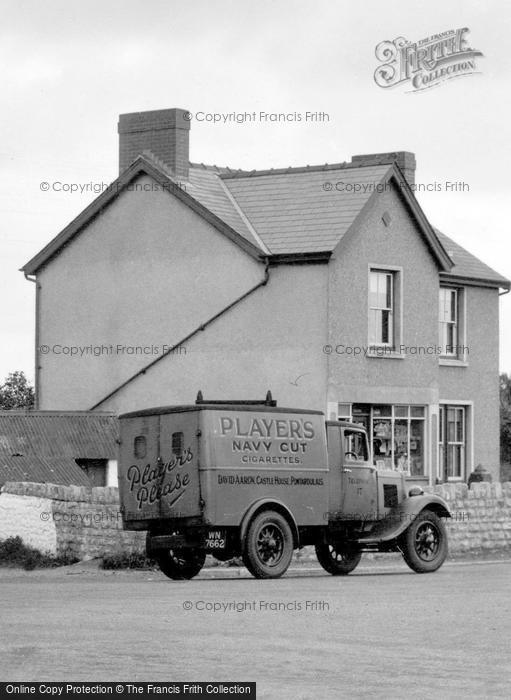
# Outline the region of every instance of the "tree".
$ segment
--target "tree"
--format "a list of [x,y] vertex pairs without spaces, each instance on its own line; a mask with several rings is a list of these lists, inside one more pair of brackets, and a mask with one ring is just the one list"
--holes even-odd
[[504,373],[500,375],[500,443],[501,461],[507,463],[511,463],[511,377]]
[[34,389],[30,384],[23,371],[16,371],[9,374],[2,385],[0,385],[0,410],[32,409],[34,405]]

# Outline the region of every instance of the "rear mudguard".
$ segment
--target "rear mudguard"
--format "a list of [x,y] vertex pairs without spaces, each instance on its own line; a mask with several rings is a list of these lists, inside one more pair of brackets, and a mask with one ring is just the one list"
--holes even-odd
[[412,496],[405,499],[395,508],[390,511],[387,516],[380,521],[368,536],[358,539],[357,543],[361,545],[372,545],[391,541],[399,537],[420,514],[426,509],[430,510],[440,517],[450,518],[451,516],[449,509],[445,501],[438,496],[431,494],[421,494],[423,495]]
[[292,531],[294,547],[299,547],[299,533],[296,521],[293,515],[287,506],[279,500],[268,498],[262,498],[252,504],[245,513],[240,525],[240,544],[243,551],[245,538],[251,521],[254,515],[259,511],[265,509],[269,509],[274,510],[282,514],[288,521]]

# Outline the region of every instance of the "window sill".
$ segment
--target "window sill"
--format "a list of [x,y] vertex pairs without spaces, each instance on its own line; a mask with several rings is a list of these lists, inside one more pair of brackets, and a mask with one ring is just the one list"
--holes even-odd
[[387,359],[405,359],[408,355],[394,351],[389,351],[383,350],[379,353],[374,351],[367,353],[366,358]]
[[468,361],[452,358],[453,359],[448,358],[439,358],[439,366],[464,367],[468,367]]

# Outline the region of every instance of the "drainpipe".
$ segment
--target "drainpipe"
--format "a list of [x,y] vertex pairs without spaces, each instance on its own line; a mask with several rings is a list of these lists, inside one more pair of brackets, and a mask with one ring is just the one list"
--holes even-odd
[[262,280],[250,289],[213,316],[199,326],[164,353],[153,360],[122,383],[90,408],[91,411],[96,409],[101,405],[138,377],[144,374],[158,362],[188,341],[197,334],[205,329],[215,321],[226,313],[232,308],[237,305],[254,292],[261,287],[266,285],[269,280],[269,259],[265,256],[265,267],[264,276]]
[[39,405],[39,369],[37,348],[39,347],[39,292],[40,286],[37,282],[37,279],[35,275],[30,275],[26,272],[24,272],[25,279],[35,284],[36,286],[36,293],[35,304],[36,308],[35,329],[35,359],[34,368],[35,386],[34,409],[38,411]]

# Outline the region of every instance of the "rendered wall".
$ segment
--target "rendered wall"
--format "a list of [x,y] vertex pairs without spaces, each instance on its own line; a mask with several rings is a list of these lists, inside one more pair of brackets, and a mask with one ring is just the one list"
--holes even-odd
[[[41,409],[87,409],[160,354],[163,343],[170,347],[264,279],[264,265],[247,254],[170,194],[165,192],[124,193],[39,274],[39,346],[114,347],[114,352],[100,351],[98,357],[88,352],[72,356],[51,352],[40,355],[39,398]],[[327,265],[289,265],[271,268],[269,281],[231,310],[100,407],[120,412],[158,405],[193,402],[200,388],[205,397],[242,399],[263,397],[269,388],[280,405],[325,409],[326,378],[321,349],[326,339]],[[116,351],[117,345],[148,347],[148,353],[140,356]],[[151,183],[150,178],[143,176],[139,183]]]

